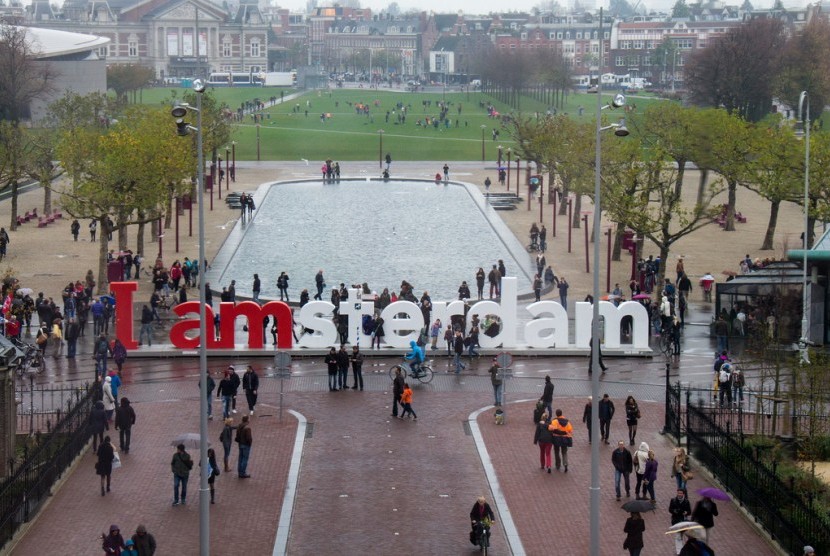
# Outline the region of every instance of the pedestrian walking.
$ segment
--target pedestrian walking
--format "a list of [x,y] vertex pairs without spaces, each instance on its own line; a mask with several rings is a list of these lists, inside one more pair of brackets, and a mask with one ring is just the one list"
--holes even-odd
[[449,180],[449,171],[450,169],[447,163],[445,163],[442,168],[443,170],[444,180],[445,182]]
[[629,437],[629,442],[631,446],[635,445],[635,441],[637,430],[638,421],[641,416],[636,400],[633,396],[629,395],[626,400],[625,404],[626,418],[626,422],[628,427]]
[[461,358],[465,347],[464,343],[464,339],[461,331],[457,329],[453,340],[453,344],[455,371],[456,374],[460,374],[461,370],[465,369],[467,367],[462,363]]
[[[657,477],[658,462],[653,451],[649,450],[648,452],[643,475],[643,480],[644,490],[649,494],[652,505],[656,504],[656,501],[654,487]],[[642,499],[646,499],[645,492]]]
[[92,433],[93,445],[93,452],[97,453],[98,446],[104,442],[104,431],[109,429],[109,427],[104,404],[102,400],[96,400],[94,404],[89,416],[89,425]]
[[251,475],[247,473],[247,467],[250,455],[252,444],[252,433],[248,416],[243,416],[241,424],[237,427],[235,439],[239,446],[238,474],[239,478],[250,478]]
[[98,225],[97,220],[93,219],[89,224],[88,227],[90,235],[90,242],[96,242],[97,223]]
[[315,281],[317,292],[314,296],[314,300],[322,300],[322,293],[325,286],[323,271],[321,268],[315,276]]
[[559,277],[558,289],[560,298],[560,303],[567,312],[567,296],[569,285],[564,277]]
[[249,410],[249,414],[254,415],[255,407],[257,400],[257,395],[259,383],[259,378],[252,366],[248,365],[242,379],[242,387],[245,394]]
[[403,420],[407,413],[411,414],[414,420],[417,420],[417,416],[412,407],[412,397],[413,393],[411,388],[408,383],[404,383],[403,393],[401,396],[401,405],[403,406],[403,410],[399,418]]
[[732,367],[730,363],[723,363],[718,373],[719,404],[721,408],[726,407],[731,407],[732,403],[732,377],[731,375]]
[[553,445],[555,460],[555,466],[558,471],[560,468],[560,464],[564,465],[564,472],[568,473],[568,459],[567,455],[568,449],[573,443],[572,434],[573,436],[573,426],[567,418],[563,417],[563,413],[561,409],[556,409],[554,418],[548,427],[553,436]]
[[137,526],[135,534],[132,535],[131,539],[134,543],[139,556],[154,556],[157,546],[156,541],[153,535],[149,533],[144,525],[141,524]]
[[436,319],[433,323],[430,328],[431,348],[433,350],[437,349],[437,343],[442,327],[443,327],[440,319]]
[[171,470],[173,475],[174,495],[173,506],[186,505],[187,485],[190,471],[193,467],[193,463],[192,459],[185,449],[185,445],[180,443],[177,448],[171,460]]
[[615,407],[612,400],[610,399],[609,394],[605,393],[599,402],[598,407],[599,423],[600,425],[601,439],[605,444],[609,444],[610,424],[615,412]]
[[696,503],[691,515],[692,520],[703,526],[705,531],[705,541],[708,545],[710,541],[711,530],[714,526],[714,517],[718,516],[718,509],[716,503],[709,497],[704,497]]
[[105,555],[112,555],[119,556],[122,554],[122,550],[126,547],[124,539],[120,533],[120,528],[114,524],[110,526],[109,534],[102,534],[102,547]]
[[327,366],[328,373],[329,391],[332,392],[338,390],[337,385],[338,365],[337,354],[335,348],[331,347],[329,352],[326,356],[324,360]]
[[358,389],[363,392],[364,384],[362,374],[363,354],[359,350],[359,346],[354,345],[350,359],[352,367],[354,382],[352,389]]
[[629,556],[639,556],[644,545],[643,538],[643,534],[645,530],[645,523],[639,512],[632,512],[630,516],[626,521],[623,529],[626,534],[626,538],[623,544],[623,548],[629,550]]
[[222,402],[222,414],[223,418],[229,417],[231,413],[231,402],[233,394],[233,384],[230,377],[230,370],[225,370],[223,376],[223,377],[220,381],[217,390],[217,398],[221,398]]
[[554,391],[554,386],[552,383],[550,376],[545,376],[543,393],[540,399],[544,405],[545,411],[549,417],[553,415],[552,404],[552,399]]
[[483,293],[486,275],[482,267],[477,270],[476,275],[477,299],[482,301],[483,297]]
[[586,404],[583,411],[582,421],[586,424],[588,432],[588,441],[590,445],[592,441],[592,396],[589,396]]
[[[678,488],[676,495],[670,502],[668,510],[671,516],[671,525],[688,520],[692,511],[689,501],[686,497],[684,489]],[[674,533],[675,548],[675,552],[679,555],[683,547],[683,533]]]
[[111,349],[113,360],[117,366],[117,372],[119,377],[121,376],[123,367],[127,357],[127,352],[126,348],[120,339],[116,338],[113,342]]
[[106,492],[110,492],[111,486],[111,476],[113,468],[113,462],[115,459],[115,451],[109,436],[105,436],[101,444],[97,450],[96,473],[100,476],[101,492],[101,496],[105,496]]
[[[639,500],[645,499],[645,493],[644,477],[646,462],[648,458],[649,447],[646,442],[642,442],[633,455],[633,464],[636,477],[635,494],[636,499]],[[641,486],[642,488],[642,497],[641,494]]]
[[136,414],[130,403],[129,398],[122,397],[119,407],[116,411],[115,420],[115,429],[119,431],[119,445],[121,450],[124,454],[128,454],[130,449],[131,433],[131,429],[136,420]]
[[229,377],[232,385],[231,404],[231,411],[233,414],[237,414],[236,403],[236,398],[238,394],[238,390],[241,385],[241,380],[235,370],[235,366],[231,365],[228,368],[229,373]]
[[[208,419],[211,420],[213,419],[212,412],[212,393],[215,389],[216,385],[215,381],[208,371],[207,376],[207,386],[206,390],[207,404],[207,409]],[[199,382],[199,386],[201,389],[201,385]]]
[[209,467],[208,472],[209,473],[208,480],[210,495],[210,503],[215,504],[215,478],[221,474],[216,460],[216,455],[213,448],[209,448],[207,452],[208,456],[208,463]]
[[[588,371],[590,376],[593,370],[593,347],[599,339],[592,337],[590,341],[589,358]],[[597,345],[598,361],[598,365],[600,366],[602,373],[606,372],[607,368],[604,364],[602,356],[601,344]]]
[[490,368],[489,371],[494,392],[494,405],[499,408],[502,404],[504,386],[503,379],[498,364],[494,363]]
[[626,498],[630,498],[630,475],[633,470],[633,458],[630,452],[625,446],[622,440],[618,442],[617,448],[612,453],[611,459],[615,472],[615,488],[616,500],[620,502],[621,496],[621,489],[620,484],[622,478],[625,488]]
[[549,418],[549,414],[543,413],[539,421],[536,426],[534,437],[534,442],[539,448],[540,467],[543,471],[546,469],[548,473],[551,473],[551,451],[554,442],[554,438],[549,428],[550,423]]
[[347,352],[345,348],[345,344],[341,344],[338,353],[337,351],[338,374],[338,383],[340,391],[348,389],[348,373],[350,362],[349,354]]
[[224,472],[230,472],[229,460],[233,441],[235,428],[232,417],[224,418],[224,424],[222,432],[220,433],[219,440],[223,448],[223,454]]
[[108,422],[112,420],[115,408],[116,400],[113,390],[112,383],[112,377],[108,376],[104,378],[103,393],[103,398],[104,408],[106,412],[106,417]]
[[688,464],[688,457],[684,448],[675,448],[675,455],[673,459],[672,470],[672,475],[676,480],[677,488],[686,491],[686,484],[688,473],[690,472],[690,468]]
[[444,333],[444,339],[447,346],[448,353],[448,357],[452,356],[454,349],[454,331],[452,326],[449,323]]

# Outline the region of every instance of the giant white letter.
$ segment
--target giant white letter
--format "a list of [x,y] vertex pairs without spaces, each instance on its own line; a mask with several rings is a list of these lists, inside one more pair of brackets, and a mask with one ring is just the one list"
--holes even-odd
[[[556,301],[547,300],[533,303],[526,308],[535,319],[525,324],[524,338],[530,348],[547,348],[564,347],[568,344],[569,324],[567,313],[560,303]],[[537,318],[547,313],[553,318]],[[541,334],[545,331],[552,331],[548,334]]]
[[314,330],[314,334],[309,335],[305,334],[300,338],[298,345],[302,347],[313,348],[326,348],[338,344],[337,337],[337,330],[332,320],[334,305],[329,302],[323,301],[310,301],[300,309],[298,321],[303,327]]
[[[388,346],[399,348],[409,348],[409,342],[413,340],[417,341],[420,330],[424,327],[423,316],[419,307],[414,303],[406,301],[397,301],[387,306],[382,312],[381,317],[384,322],[384,338]],[[407,334],[401,335],[402,331]]]

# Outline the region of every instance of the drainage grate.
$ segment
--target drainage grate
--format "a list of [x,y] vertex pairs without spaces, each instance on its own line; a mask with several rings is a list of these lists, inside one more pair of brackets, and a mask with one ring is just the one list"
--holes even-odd
[[464,420],[463,422],[462,420],[462,425],[465,435],[470,436],[472,436],[472,431],[468,421]]
[[308,439],[312,438],[314,430],[314,423],[312,422],[308,422],[310,423],[307,423],[305,434],[305,438]]

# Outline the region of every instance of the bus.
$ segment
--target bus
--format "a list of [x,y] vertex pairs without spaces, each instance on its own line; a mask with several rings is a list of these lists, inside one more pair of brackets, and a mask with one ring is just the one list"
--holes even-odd
[[263,85],[263,81],[258,72],[215,72],[208,75],[207,84],[211,86],[231,86],[235,87],[256,86],[258,87]]

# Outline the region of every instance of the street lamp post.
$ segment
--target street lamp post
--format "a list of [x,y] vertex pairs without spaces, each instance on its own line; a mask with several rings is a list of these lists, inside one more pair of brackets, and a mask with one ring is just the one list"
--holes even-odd
[[506,173],[507,181],[507,190],[509,193],[510,189],[510,185],[511,163],[512,150],[509,146],[507,149],[507,169]]
[[[199,365],[200,403],[199,407],[200,437],[200,460],[203,464],[200,471],[199,496],[200,556],[210,555],[210,537],[208,468],[207,464],[208,458],[208,420],[207,411],[208,405],[207,370],[206,282],[203,275],[199,281]],[[193,81],[193,88],[196,93],[196,107],[178,106],[171,112],[176,119],[179,135],[186,135],[191,131],[197,131],[197,184],[199,259],[198,265],[203,266],[206,259],[205,249],[204,198],[204,163],[202,121],[202,95],[205,90],[205,84],[200,78]],[[197,124],[194,128],[182,120],[189,110],[194,110],[197,115]]]
[[517,153],[516,160],[517,164],[516,171],[516,195],[517,199],[519,197],[520,181],[520,163],[521,161],[519,156]]
[[482,162],[485,162],[485,131],[486,127],[485,125],[481,125],[481,158]]
[[233,161],[231,169],[231,178],[234,183],[235,183],[235,179],[236,147],[236,142],[232,141],[231,145],[232,151],[232,159]]
[[804,226],[802,248],[803,248],[802,303],[801,339],[800,343],[801,361],[806,364],[810,364],[808,351],[809,341],[809,318],[810,310],[809,306],[810,298],[808,291],[808,263],[809,233],[809,175],[810,153],[810,101],[807,91],[801,91],[799,99],[799,117],[804,114],[802,122],[805,135],[805,162],[803,212]]
[[379,136],[379,168],[382,169],[383,165],[383,138],[384,130],[380,129],[378,130]]
[[229,186],[231,181],[230,162],[231,158],[230,157],[230,147],[226,145],[225,169],[226,189],[229,193]]
[[[260,125],[258,122],[256,125],[256,141],[257,159],[258,163],[261,159],[260,140]],[[221,197],[221,187],[220,189],[220,199]]]
[[[585,240],[585,253],[586,273],[590,273],[589,241],[588,221],[589,213],[585,211],[581,219],[583,223]],[[594,298],[595,302],[598,298],[595,294]]]

